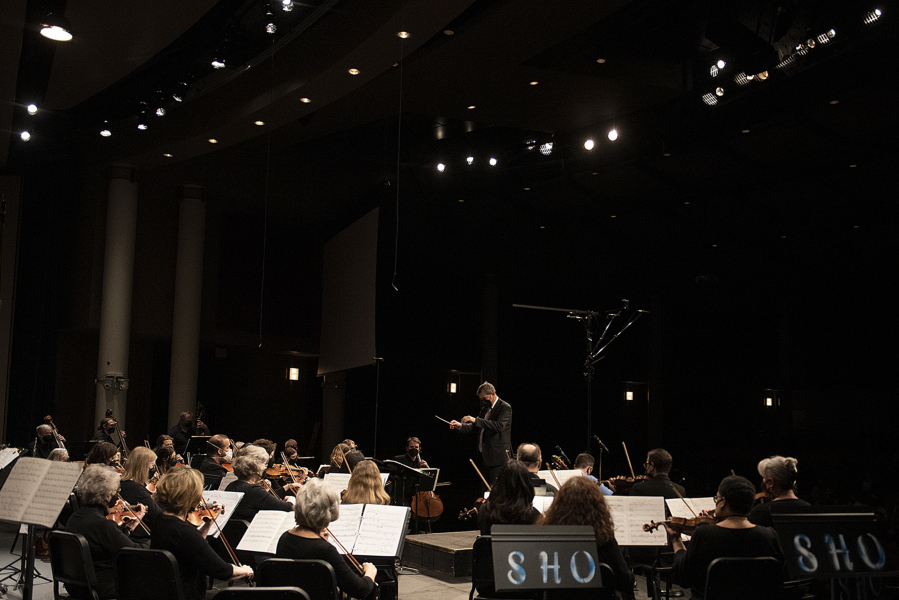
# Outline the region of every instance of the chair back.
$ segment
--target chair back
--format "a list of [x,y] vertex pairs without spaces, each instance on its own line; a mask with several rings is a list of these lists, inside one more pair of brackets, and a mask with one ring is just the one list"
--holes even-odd
[[310,597],[320,600],[336,600],[340,598],[337,589],[336,575],[333,568],[327,561],[316,559],[292,559],[270,558],[259,564],[256,574],[257,585],[264,587],[287,586],[299,586],[308,593]]
[[117,600],[155,600],[162,598],[169,600],[184,600],[180,571],[173,555],[169,551],[137,548],[123,548],[116,556]]
[[222,600],[311,600],[310,596],[303,590],[297,587],[231,587],[217,593],[214,598]]
[[89,546],[85,538],[79,534],[60,531],[52,531],[49,540],[50,556],[54,587],[54,598],[58,600],[66,596],[60,596],[59,583],[66,584],[70,590],[74,588],[84,591],[85,595],[89,595],[96,600],[98,596],[95,591],[97,581]]
[[[247,558],[253,553],[246,553],[241,551],[237,551],[236,548],[249,526],[249,522],[237,519],[230,519],[222,530],[222,534],[215,537],[209,536],[207,539],[210,545],[221,558],[226,562],[231,563],[232,560],[222,539],[222,535],[226,538],[230,546],[234,550],[242,564],[254,564]],[[212,532],[216,532],[215,528],[213,528]]]
[[472,586],[469,596],[469,600],[473,600],[477,591],[477,598],[520,599],[532,599],[543,595],[538,591],[505,591],[497,592],[495,589],[492,550],[492,537],[487,535],[477,537],[473,545],[472,556]]
[[781,563],[772,557],[721,557],[712,561],[708,567],[705,591],[705,600],[753,600],[758,598],[775,599],[782,597],[783,571]]

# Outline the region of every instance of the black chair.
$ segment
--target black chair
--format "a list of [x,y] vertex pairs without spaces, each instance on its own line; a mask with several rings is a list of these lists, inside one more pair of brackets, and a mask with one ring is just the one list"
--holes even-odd
[[59,583],[65,584],[71,595],[76,589],[91,597],[95,600],[100,600],[95,590],[97,581],[89,546],[85,538],[79,534],[56,531],[52,531],[49,540],[51,566],[53,574],[54,598],[58,600],[67,596],[60,596]]
[[258,585],[263,587],[296,586],[301,584],[303,589],[313,598],[317,600],[339,600],[340,596],[337,589],[336,575],[332,566],[324,560],[312,559],[288,559],[270,558],[259,564],[255,577]]
[[310,596],[303,590],[297,587],[232,587],[221,591],[216,594],[215,598],[221,600],[311,600]]
[[476,598],[518,599],[531,600],[542,596],[541,592],[503,591],[495,591],[492,551],[492,536],[478,536],[473,544],[472,557],[472,585],[468,600]]
[[708,566],[704,600],[754,600],[758,598],[773,599],[782,598],[783,568],[781,563],[772,557],[721,557],[712,561]]
[[163,598],[170,600],[184,600],[180,571],[173,555],[165,550],[155,550],[136,548],[124,548],[116,555],[116,568],[117,600],[156,600]]
[[[236,548],[249,526],[249,522],[238,519],[230,519],[222,530],[224,536],[242,564],[254,566],[253,556],[255,553],[241,551],[237,551]],[[214,537],[210,535],[207,539],[210,545],[225,562],[232,562],[221,535]]]

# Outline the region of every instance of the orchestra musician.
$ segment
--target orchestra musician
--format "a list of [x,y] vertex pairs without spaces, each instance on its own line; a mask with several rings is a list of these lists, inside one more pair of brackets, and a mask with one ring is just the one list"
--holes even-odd
[[296,526],[283,534],[279,540],[276,553],[277,558],[326,560],[333,567],[339,590],[353,598],[368,598],[375,590],[376,567],[370,563],[362,563],[363,573],[361,574],[352,570],[344,557],[327,541],[327,526],[339,518],[340,506],[339,495],[332,487],[321,480],[312,479],[298,491],[294,512]]
[[172,437],[174,441],[176,453],[180,454],[184,454],[191,437],[198,435],[203,435],[207,436],[211,435],[209,428],[199,419],[195,420],[193,412],[189,411],[185,411],[180,414],[178,423],[171,428],[168,435]]
[[173,554],[178,564],[185,600],[201,600],[206,594],[207,575],[222,580],[252,578],[253,570],[249,567],[228,564],[213,550],[205,539],[213,524],[211,519],[205,520],[199,530],[187,521],[187,515],[202,503],[203,477],[198,470],[187,468],[177,468],[163,475],[158,482],[154,498],[164,512],[155,520],[151,533],[151,548],[165,550]]
[[106,417],[99,422],[96,433],[91,441],[101,441],[111,443],[117,446],[119,445],[118,441],[112,437],[116,430],[116,421],[110,417]]
[[364,459],[362,453],[357,450],[353,450],[348,444],[341,442],[332,450],[330,457],[330,473],[351,473],[357,463]]
[[[94,464],[86,467],[79,480],[76,493],[81,507],[71,515],[66,524],[66,532],[82,535],[88,542],[96,576],[97,584],[94,589],[101,598],[114,598],[116,594],[115,567],[115,556],[121,548],[138,547],[146,547],[148,543],[141,543],[129,536],[139,525],[138,520],[134,519],[121,526],[106,518],[110,508],[115,505],[117,493],[119,489],[119,474],[106,465]],[[74,585],[66,584],[66,589],[73,598],[92,598],[90,590]],[[147,507],[141,506],[136,513],[142,519]]]
[[[264,448],[254,445],[250,445],[243,448],[233,462],[234,473],[237,477],[237,481],[231,482],[225,489],[229,492],[243,492],[244,496],[234,511],[233,518],[251,521],[259,510],[273,510],[287,512],[293,510],[293,503],[279,498],[271,492],[271,488],[266,480],[262,477],[265,471],[269,456]],[[290,484],[291,489],[298,489],[298,484]],[[289,500],[293,500],[293,496],[288,496]]]
[[161,434],[157,439],[156,445],[154,449],[158,454],[159,449],[164,448],[171,448],[173,451],[175,461],[183,464],[185,462],[182,456],[176,452],[174,452],[174,438],[171,436],[165,434]]
[[121,468],[120,461],[120,455],[119,448],[113,443],[103,441],[99,441],[91,449],[85,458],[85,465],[101,464],[103,465]]
[[[147,483],[156,471],[156,454],[148,448],[139,445],[133,449],[129,456],[127,463],[121,476],[121,496],[130,505],[143,505],[147,507],[147,512],[144,521],[151,530],[155,520],[162,511],[153,499],[147,487]],[[149,540],[149,535],[143,528],[139,528],[133,532],[132,537],[138,540]]]
[[450,429],[470,434],[473,430],[478,429],[478,449],[482,456],[483,462],[486,468],[489,482],[495,481],[500,467],[511,458],[511,435],[512,409],[509,404],[498,397],[494,386],[485,381],[477,390],[481,408],[478,417],[465,416],[459,421],[453,420],[450,424]]
[[199,471],[204,475],[204,489],[218,490],[220,483],[227,473],[227,470],[221,464],[232,461],[232,451],[230,445],[230,439],[221,433],[211,437],[207,442],[208,453],[204,458],[199,467]]
[[556,487],[548,483],[538,476],[538,472],[542,463],[542,453],[540,447],[534,443],[522,443],[517,450],[517,459],[524,464],[527,469],[530,482],[538,496],[553,495],[558,491]]
[[394,456],[392,460],[398,462],[415,469],[425,468],[429,467],[428,463],[421,458],[421,443],[418,437],[409,437],[406,442],[406,454]]
[[489,496],[478,510],[477,514],[478,526],[482,535],[490,535],[492,524],[515,524],[530,525],[535,523],[540,517],[540,512],[533,506],[534,488],[530,481],[529,473],[526,466],[518,460],[511,460],[500,467],[497,478],[492,488]]
[[576,458],[574,464],[574,469],[581,471],[582,474],[590,480],[598,483],[601,491],[605,495],[613,495],[613,491],[597,480],[597,478],[592,475],[593,468],[595,464],[595,459],[590,453],[581,453]]
[[376,464],[369,460],[363,460],[356,465],[351,476],[342,500],[343,504],[390,504],[390,497],[385,490],[381,476]]
[[758,465],[758,471],[762,478],[762,489],[771,496],[771,500],[753,507],[748,517],[749,521],[757,525],[773,526],[772,513],[785,506],[810,506],[809,502],[799,499],[795,492],[796,486],[798,461],[793,457],[774,456],[761,460]]
[[42,424],[36,427],[36,437],[31,447],[32,456],[36,458],[48,458],[52,450],[60,448],[60,442],[65,443],[65,438],[58,434],[58,440],[50,425],[46,424]]
[[[684,487],[671,481],[668,475],[673,463],[672,457],[666,450],[660,448],[649,451],[644,466],[645,472],[651,479],[634,485],[631,489],[630,496],[662,496],[666,498],[678,498],[678,491],[682,497],[686,497],[686,492]],[[672,487],[678,489],[676,493]]]
[[62,448],[56,448],[52,450],[47,458],[52,461],[67,462],[69,461],[69,455],[67,450]]
[[175,453],[173,448],[164,446],[156,450],[156,467],[160,475],[163,475],[178,464],[177,455]]

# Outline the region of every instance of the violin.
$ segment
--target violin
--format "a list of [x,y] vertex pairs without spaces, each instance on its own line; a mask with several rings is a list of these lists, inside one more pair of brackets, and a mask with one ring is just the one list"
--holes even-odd
[[412,512],[420,518],[430,522],[434,521],[443,513],[444,507],[442,501],[437,494],[432,491],[420,491],[413,496],[411,506]]
[[570,469],[563,460],[562,458],[556,455],[551,455],[551,462],[554,469],[559,470],[565,470]]
[[714,517],[699,515],[694,517],[671,517],[670,519],[660,522],[656,522],[652,521],[648,524],[644,524],[642,528],[644,532],[651,532],[664,524],[668,525],[675,533],[691,535],[695,531],[696,527],[702,524],[708,524],[713,525],[716,521]]
[[629,495],[633,486],[639,483],[651,480],[647,475],[641,475],[636,477],[618,476],[605,480],[601,482],[611,489],[617,495]]
[[196,527],[200,527],[205,523],[209,521],[215,521],[220,514],[224,514],[224,506],[216,503],[208,505],[204,502],[202,505],[198,506],[192,511],[187,514],[187,522]]
[[135,507],[129,504],[119,495],[118,499],[113,507],[109,509],[106,519],[113,521],[118,525],[127,525],[136,520],[149,536],[150,531],[136,513],[135,508],[139,511],[141,506]]
[[476,518],[479,510],[482,506],[484,502],[485,498],[477,498],[475,502],[473,507],[469,509],[462,509],[459,514],[458,519],[462,521],[465,521],[469,519]]

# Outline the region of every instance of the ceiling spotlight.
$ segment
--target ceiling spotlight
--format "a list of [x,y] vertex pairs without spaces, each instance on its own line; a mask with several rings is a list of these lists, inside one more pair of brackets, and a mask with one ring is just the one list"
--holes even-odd
[[142,122],[138,124],[137,127],[139,130],[144,131],[148,129],[148,127],[144,122],[143,124]]
[[864,23],[867,25],[871,25],[879,19],[882,14],[880,8],[875,10],[867,13],[864,19]]
[[467,164],[472,165],[474,161],[474,159],[472,156],[468,156],[466,159]]
[[448,36],[450,36],[454,35],[454,31],[448,29],[443,31],[443,33]]
[[294,6],[294,5],[293,1],[289,0],[283,0],[282,3],[282,7],[283,11],[287,12],[291,12],[293,10]]
[[159,107],[155,112],[156,116],[162,117],[166,115],[166,111],[164,107]]
[[213,59],[211,62],[211,66],[216,69],[221,69],[225,67],[226,66],[224,61],[223,60]]
[[264,121],[258,120],[253,123],[258,126],[262,126],[266,123],[262,122]]
[[183,96],[182,96],[177,92],[176,92],[172,94],[172,99],[177,102],[183,102]]
[[34,104],[29,104],[26,109],[29,115],[34,115],[37,113],[38,109],[36,105]]
[[702,99],[707,105],[712,106],[717,105],[718,101],[716,96],[711,93],[707,93],[702,96]]
[[584,143],[584,147],[587,151],[592,150],[595,146],[594,140],[590,139],[587,139]]
[[734,76],[734,82],[741,86],[747,85],[754,77],[753,75],[747,76],[743,71]]
[[410,37],[409,33],[405,31],[398,31],[396,35],[402,39],[406,39]]
[[438,163],[437,168],[438,171],[442,173],[443,172],[445,171],[446,165],[443,163]]
[[358,69],[352,68],[348,70],[348,73],[352,75],[357,75],[361,72]]
[[534,86],[538,85],[539,82],[537,81],[532,81],[531,80],[530,85]]
[[546,156],[550,155],[552,152],[553,147],[553,143],[552,142],[548,142],[543,144],[540,146],[540,153]]
[[726,62],[722,59],[719,59],[716,64],[716,65],[718,69],[722,69],[726,66]]
[[809,38],[806,42],[807,48],[811,49],[815,48],[816,43],[814,39],[813,38]]
[[608,132],[608,139],[611,141],[616,141],[618,138],[618,134],[617,129],[613,129]]
[[475,105],[471,105],[466,108],[470,110],[477,108],[476,107]]
[[715,91],[715,94],[720,97],[724,95],[724,89],[721,87],[717,87]]
[[163,156],[168,158],[172,158],[174,156],[170,153],[164,153]]
[[21,132],[20,137],[22,140],[26,142],[30,140],[32,136],[27,130]]
[[489,160],[490,167],[491,166],[496,166],[497,162],[497,159],[492,157]]
[[217,144],[218,142],[218,140],[214,138],[210,138],[209,140],[208,138],[208,142],[212,144]]
[[597,58],[596,62],[600,64],[602,64],[606,63],[606,59],[604,58]]
[[304,103],[310,103],[312,99],[305,97],[301,98],[300,97],[300,101]]
[[769,75],[768,71],[763,71],[763,72],[756,74],[755,77],[758,81],[765,81],[769,76]]
[[74,38],[71,32],[71,27],[67,19],[61,15],[57,15],[51,12],[42,20],[40,34],[47,38],[56,41],[70,41]]
[[742,132],[740,133],[746,134],[750,133],[750,130],[748,129],[744,129],[740,131]]
[[835,105],[839,103],[839,100],[831,100],[828,104]]
[[106,129],[104,129],[99,132],[102,137],[109,137],[112,135],[110,130]]
[[719,74],[719,70],[717,66],[713,64],[710,68],[710,75],[711,77],[715,77]]
[[266,31],[268,34],[272,34],[276,33],[277,29],[277,26],[273,23],[271,22],[266,25]]

